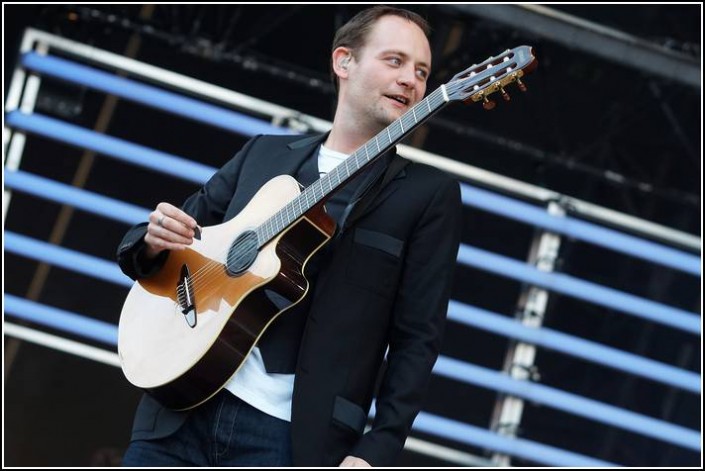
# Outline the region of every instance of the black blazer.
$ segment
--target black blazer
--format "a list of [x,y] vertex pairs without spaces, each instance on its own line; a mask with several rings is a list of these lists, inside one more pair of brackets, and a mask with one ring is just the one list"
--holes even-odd
[[[459,186],[454,179],[433,167],[412,163],[404,168],[332,242],[334,248],[320,268],[317,285],[308,295],[313,297],[300,349],[295,379],[292,409],[293,462],[295,466],[337,466],[346,455],[358,456],[375,466],[391,465],[403,446],[414,419],[421,407],[432,369],[439,353],[459,240],[461,213]],[[182,208],[203,226],[218,224],[237,215],[265,182],[281,174],[294,175],[301,163],[315,151],[325,136],[258,136],[249,141],[240,152],[210,179],[204,187],[185,202]],[[182,424],[187,413],[166,410],[146,395],[138,407],[132,439],[149,439],[170,435]],[[123,271],[134,279],[147,276],[159,268],[167,254],[150,267],[140,263],[139,252],[144,245],[145,223],[129,230],[118,250],[118,260]],[[372,399],[377,394],[375,418],[370,431],[363,434]],[[387,348],[387,366],[375,389]]]

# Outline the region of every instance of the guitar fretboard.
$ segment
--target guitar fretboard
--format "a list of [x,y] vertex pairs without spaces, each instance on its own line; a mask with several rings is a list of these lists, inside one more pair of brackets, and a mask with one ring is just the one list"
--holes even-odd
[[342,163],[336,167],[332,171],[309,186],[300,194],[256,229],[258,245],[260,248],[299,218],[314,206],[326,198],[347,181],[353,177],[366,166],[382,155],[441,108],[448,103],[448,98],[443,85],[414,106],[398,119],[388,126],[358,149]]

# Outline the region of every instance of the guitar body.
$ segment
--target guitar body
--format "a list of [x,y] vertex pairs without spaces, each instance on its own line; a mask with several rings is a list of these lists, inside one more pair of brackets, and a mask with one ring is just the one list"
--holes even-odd
[[322,208],[326,197],[393,146],[450,101],[482,102],[487,110],[494,106],[487,96],[501,91],[503,98],[509,100],[504,87],[516,83],[522,91],[526,88],[521,78],[538,65],[530,46],[520,46],[465,69],[418,103],[348,157],[346,161],[312,184],[302,193],[296,180],[288,176],[275,177],[262,187],[240,214],[228,222],[203,229],[200,239],[183,251],[172,251],[160,272],[135,284],[128,295],[120,318],[118,347],[124,373],[130,382],[149,392],[166,407],[180,410],[195,407],[217,393],[238,370],[267,327],[284,311],[297,303],[306,295],[309,284],[302,273],[309,258],[333,236],[335,224]]
[[[147,391],[168,408],[179,410],[195,407],[216,394],[237,371],[268,326],[283,312],[300,301],[308,292],[308,283],[303,274],[305,264],[311,256],[330,240],[335,230],[335,223],[324,211],[322,203],[313,207],[256,252],[256,257],[242,272],[234,273],[227,268],[229,249],[240,235],[259,226],[300,194],[300,185],[291,176],[283,175],[272,179],[262,187],[243,210],[234,218],[222,224],[203,228],[200,239],[183,251],[172,251],[162,269],[150,278],[140,280],[133,285],[124,304],[119,323],[118,349],[123,371],[131,383]],[[184,302],[184,290],[188,290],[188,302]],[[193,306],[186,314],[184,307]]]

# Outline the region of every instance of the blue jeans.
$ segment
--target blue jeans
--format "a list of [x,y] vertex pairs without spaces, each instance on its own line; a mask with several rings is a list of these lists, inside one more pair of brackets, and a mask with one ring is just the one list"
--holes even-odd
[[291,438],[290,423],[270,416],[249,405],[226,390],[223,390],[203,405],[192,411],[183,426],[172,435],[161,439],[132,441],[124,455],[122,465],[128,467],[147,466],[151,467],[192,466],[263,466],[274,467],[291,466]]

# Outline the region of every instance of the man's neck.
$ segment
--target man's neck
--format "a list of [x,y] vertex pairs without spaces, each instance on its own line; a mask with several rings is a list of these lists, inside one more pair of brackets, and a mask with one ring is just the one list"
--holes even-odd
[[324,144],[327,148],[348,154],[352,153],[374,137],[381,129],[366,129],[361,127],[360,124],[353,119],[349,119],[349,116],[344,117],[339,110],[336,114],[330,134]]

